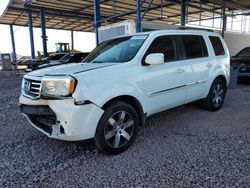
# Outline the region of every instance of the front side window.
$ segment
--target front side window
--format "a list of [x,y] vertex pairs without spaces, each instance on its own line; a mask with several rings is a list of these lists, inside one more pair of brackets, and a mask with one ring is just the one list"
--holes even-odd
[[174,36],[159,36],[161,37],[157,37],[151,44],[146,53],[144,57],[144,62],[145,60],[147,55],[154,53],[163,53],[164,55],[164,62],[174,61],[177,60],[177,56],[176,41]]
[[183,43],[186,54],[186,58],[189,59],[198,58],[207,57],[208,55],[207,47],[205,43],[204,38],[202,36],[194,35],[185,35],[181,36]]
[[146,39],[148,35],[138,35],[134,36],[130,36],[118,38],[106,41],[102,43],[89,54],[89,56],[82,62],[89,63],[91,62],[96,63],[118,63],[127,62],[133,59]]
[[214,51],[216,56],[225,55],[225,51],[221,41],[219,37],[211,36],[209,36],[209,38],[213,47]]

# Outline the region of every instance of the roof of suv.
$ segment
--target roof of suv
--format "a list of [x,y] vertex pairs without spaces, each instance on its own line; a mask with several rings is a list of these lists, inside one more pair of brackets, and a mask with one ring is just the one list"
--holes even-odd
[[179,33],[177,32],[185,33],[189,33],[191,32],[196,34],[199,33],[212,33],[210,34],[215,33],[211,30],[197,29],[166,29],[164,30],[156,30],[148,32],[144,32],[133,34],[134,35],[138,35],[153,34],[168,33]]
[[147,32],[141,32],[128,35],[124,35],[115,37],[111,39],[108,40],[110,40],[118,38],[133,36],[148,35],[155,36],[153,35],[164,34],[168,34],[166,33],[173,34],[182,33],[202,35],[200,34],[207,34],[215,36],[220,36],[219,33],[213,31],[213,30],[198,28],[181,27],[179,28],[172,28],[161,30],[155,30]]

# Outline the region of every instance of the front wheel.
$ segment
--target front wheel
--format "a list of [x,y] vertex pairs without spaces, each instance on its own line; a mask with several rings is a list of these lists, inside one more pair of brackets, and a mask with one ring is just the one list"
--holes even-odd
[[211,111],[215,111],[219,110],[222,106],[223,105],[226,93],[226,83],[222,80],[217,78],[217,79],[213,80],[215,81],[213,82],[208,95],[207,98],[204,99],[204,104],[207,110]]
[[96,146],[98,150],[108,154],[115,154],[120,153],[127,149],[134,141],[136,136],[139,124],[139,119],[138,115],[136,111],[132,106],[128,104],[123,102],[117,101],[109,106],[105,111],[98,124],[96,132],[95,139]]

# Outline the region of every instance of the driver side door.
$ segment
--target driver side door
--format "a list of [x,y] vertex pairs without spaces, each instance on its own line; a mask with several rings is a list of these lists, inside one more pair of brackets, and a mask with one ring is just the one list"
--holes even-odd
[[164,53],[164,63],[157,65],[145,65],[145,63],[143,67],[144,81],[145,94],[148,99],[148,115],[156,113],[185,103],[187,66],[183,60],[182,62],[182,55],[178,36],[171,35],[167,35],[163,36],[160,36],[154,39],[143,58],[143,64],[147,55],[154,53]]

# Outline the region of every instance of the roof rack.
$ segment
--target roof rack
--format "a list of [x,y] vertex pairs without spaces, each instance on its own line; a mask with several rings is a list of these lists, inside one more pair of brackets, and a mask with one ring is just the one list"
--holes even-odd
[[177,27],[177,29],[184,30],[202,30],[204,31],[215,32],[211,29],[201,28],[189,27],[183,26],[179,26],[181,27]]

